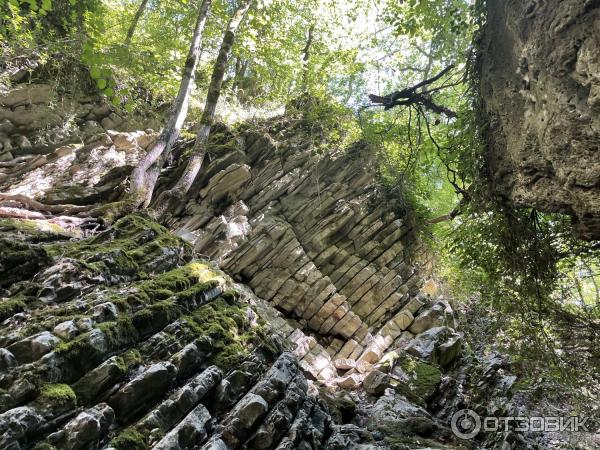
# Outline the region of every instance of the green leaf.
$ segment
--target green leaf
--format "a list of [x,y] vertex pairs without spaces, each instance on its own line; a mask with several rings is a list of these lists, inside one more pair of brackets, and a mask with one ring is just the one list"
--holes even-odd
[[101,73],[100,69],[96,66],[92,66],[90,70],[90,77],[91,75],[92,79],[96,79],[100,78]]
[[104,96],[105,94],[108,98],[112,98],[114,95],[114,90],[112,88],[108,88],[103,90]]
[[97,81],[97,85],[100,90],[102,90],[106,88],[107,84],[106,80],[104,79],[98,79]]

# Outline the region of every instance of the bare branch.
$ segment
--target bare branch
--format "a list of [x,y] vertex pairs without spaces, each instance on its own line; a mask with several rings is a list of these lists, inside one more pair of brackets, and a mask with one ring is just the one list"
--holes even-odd
[[417,84],[409,88],[394,92],[385,96],[370,94],[369,98],[375,106],[383,106],[386,111],[396,106],[420,106],[435,113],[442,114],[450,118],[454,118],[457,116],[455,112],[446,107],[436,104],[431,97],[431,93],[441,88],[435,88],[429,91],[419,92],[417,91],[424,86],[428,86],[439,80],[455,66],[451,64],[436,75]]

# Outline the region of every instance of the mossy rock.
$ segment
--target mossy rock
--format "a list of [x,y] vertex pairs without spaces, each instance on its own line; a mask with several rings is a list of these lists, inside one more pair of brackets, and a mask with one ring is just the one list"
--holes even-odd
[[9,298],[0,300],[0,323],[6,319],[11,317],[15,314],[21,312],[25,310],[27,306],[23,298],[19,297],[20,298]]
[[401,354],[395,362],[393,373],[400,381],[396,388],[403,393],[411,397],[415,396],[423,400],[427,400],[434,392],[442,377],[442,372],[438,367],[424,362],[408,354]]
[[57,412],[70,410],[75,408],[77,404],[77,396],[71,387],[66,384],[46,384],[41,387],[40,392],[35,402],[45,408],[49,408],[54,411]]
[[53,256],[63,255],[86,263],[90,269],[97,273],[129,277],[135,279],[140,279],[140,273],[161,272],[172,269],[177,263],[189,261],[192,255],[192,249],[190,244],[179,238],[157,223],[142,214],[131,214],[117,221],[108,229],[90,238],[63,245],[48,246],[48,252]]
[[[207,304],[202,306],[185,317],[187,326],[197,338],[208,338],[212,343],[212,352],[209,362],[217,366],[225,372],[236,366],[254,350],[263,346],[267,351],[272,345],[263,324],[251,326],[245,307],[237,304],[233,304],[221,297]],[[231,301],[231,296],[226,297]]]
[[0,267],[3,268],[0,280],[0,288],[8,287],[17,282],[30,279],[41,269],[51,264],[51,259],[44,248],[37,245],[11,238],[2,237],[0,240],[0,247],[2,250],[0,253]]
[[143,434],[133,428],[127,428],[119,433],[110,443],[111,446],[117,450],[146,450],[148,446],[146,438]]

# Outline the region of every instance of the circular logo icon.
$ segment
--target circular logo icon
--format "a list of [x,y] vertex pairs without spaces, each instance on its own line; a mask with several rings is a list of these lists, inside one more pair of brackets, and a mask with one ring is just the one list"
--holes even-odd
[[466,440],[471,439],[477,435],[481,429],[481,421],[480,417],[475,411],[464,409],[457,412],[452,416],[451,423],[451,428],[453,432],[458,438]]

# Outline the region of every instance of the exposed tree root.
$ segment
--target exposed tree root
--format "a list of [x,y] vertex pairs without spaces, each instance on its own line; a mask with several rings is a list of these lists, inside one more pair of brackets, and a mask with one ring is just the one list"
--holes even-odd
[[7,207],[0,207],[0,218],[6,218],[24,220],[36,220],[45,222],[56,225],[65,230],[78,230],[84,235],[92,234],[102,227],[103,229],[103,224],[95,218],[90,217],[60,216],[47,216],[37,211],[31,211],[23,208]]
[[55,214],[74,214],[91,211],[92,206],[88,206],[72,205],[68,204],[64,205],[48,205],[35,200],[20,194],[8,194],[0,193],[0,203],[8,202],[11,203],[19,203],[31,210]]

